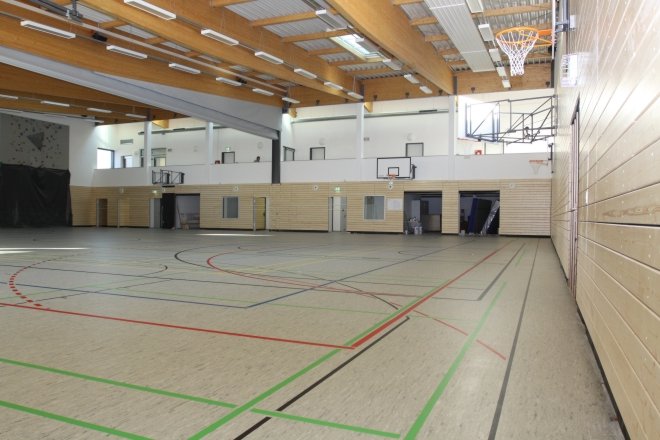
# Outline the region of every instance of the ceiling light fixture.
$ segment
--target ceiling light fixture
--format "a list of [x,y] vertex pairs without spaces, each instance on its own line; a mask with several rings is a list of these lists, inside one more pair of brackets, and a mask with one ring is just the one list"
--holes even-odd
[[282,101],[288,102],[294,104],[299,104],[300,102],[301,101],[288,97],[282,97]]
[[398,71],[402,69],[402,63],[396,60],[388,59],[390,58],[386,58],[382,60],[383,64],[384,64],[393,70]]
[[13,100],[18,100],[18,97],[16,96],[0,94],[0,99]]
[[472,13],[480,13],[484,11],[484,8],[482,3],[481,0],[466,0],[468,7]]
[[504,88],[511,88],[511,84],[509,80],[508,79],[504,79],[503,81],[502,79],[502,84]]
[[200,31],[202,35],[207,37],[218,41],[231,46],[239,45],[239,41],[235,39],[210,29],[204,29]]
[[273,96],[274,94],[274,93],[267,90],[262,89],[258,88],[254,88],[251,90],[255,93],[267,96]]
[[147,116],[138,114],[131,113],[127,113],[124,115],[131,118],[140,119],[147,119]]
[[102,113],[107,114],[112,113],[112,110],[103,109],[99,108],[90,107],[86,109],[88,111],[96,113]]
[[409,74],[405,74],[403,77],[411,83],[414,84],[418,84],[419,82],[419,81],[413,74],[407,73]]
[[294,73],[305,77],[311,79],[316,79],[317,77],[317,75],[306,70],[301,68],[294,68]]
[[187,66],[176,63],[169,63],[169,67],[176,70],[191,74],[200,74],[201,72],[200,70]]
[[29,29],[38,31],[46,33],[63,38],[68,39],[72,39],[76,37],[76,34],[53,27],[49,26],[36,22],[28,20],[24,20],[20,22],[21,26]]
[[323,22],[329,26],[331,30],[335,30],[342,29],[346,27],[342,24],[336,19],[329,14],[327,9],[321,9],[315,11],[316,17],[323,21]]
[[225,84],[233,86],[240,86],[243,84],[239,81],[238,81],[223,77],[217,77],[216,80]]
[[123,55],[128,56],[139,59],[145,59],[148,57],[146,54],[128,49],[118,46],[114,45],[110,45],[106,47],[107,50],[113,52]]
[[494,41],[495,38],[489,23],[486,23],[478,25],[478,29],[484,41]]
[[492,60],[495,62],[501,62],[501,56],[498,48],[492,48],[488,50],[488,51]]
[[500,66],[496,67],[496,69],[499,76],[502,77],[506,76],[506,72],[504,67]]
[[431,89],[428,87],[424,85],[422,86],[419,87],[419,88],[423,93],[427,94],[431,94],[433,93]]
[[70,104],[66,103],[59,102],[46,100],[44,100],[40,101],[41,104],[54,106],[63,107],[70,107]]
[[275,56],[270,54],[263,51],[258,51],[254,53],[255,56],[262,59],[274,64],[283,64],[283,60]]
[[336,90],[343,90],[343,87],[337,84],[330,81],[325,81],[324,84],[326,86],[332,88]]
[[365,97],[364,96],[355,92],[351,91],[350,91],[346,94],[356,99],[361,100]]
[[124,4],[126,4],[137,8],[143,11],[151,14],[163,19],[167,20],[171,20],[176,18],[176,14],[173,13],[143,0],[124,0]]

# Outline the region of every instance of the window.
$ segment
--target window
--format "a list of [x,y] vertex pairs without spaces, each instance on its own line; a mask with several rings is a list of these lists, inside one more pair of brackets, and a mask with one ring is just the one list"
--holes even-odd
[[114,151],[112,150],[101,148],[97,148],[97,164],[96,169],[109,169],[114,168]]
[[423,150],[424,144],[422,143],[406,143],[406,156],[409,157],[421,157],[424,155]]
[[238,219],[238,197],[234,196],[229,197],[223,197],[223,218],[229,218]]
[[133,156],[131,155],[125,155],[123,156],[122,157],[122,168],[132,168],[133,166]]
[[364,196],[364,220],[384,220],[384,196]]
[[223,152],[222,155],[222,163],[225,164],[231,164],[235,163],[235,152]]
[[310,148],[310,160],[324,160],[325,158],[325,147],[314,147]]
[[284,152],[284,156],[283,161],[294,161],[295,159],[295,149],[287,147],[283,147]]

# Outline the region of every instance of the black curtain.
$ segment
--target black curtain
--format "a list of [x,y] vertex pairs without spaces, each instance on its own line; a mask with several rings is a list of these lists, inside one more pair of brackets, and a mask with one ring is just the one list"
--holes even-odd
[[45,168],[38,168],[21,165],[14,165],[0,164],[0,226],[10,226],[14,227],[25,226],[62,226],[71,225],[72,221],[71,213],[70,180],[70,171]]

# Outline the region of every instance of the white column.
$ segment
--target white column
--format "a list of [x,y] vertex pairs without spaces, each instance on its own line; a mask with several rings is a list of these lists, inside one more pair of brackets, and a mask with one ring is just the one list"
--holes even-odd
[[358,168],[358,172],[359,180],[362,181],[363,180],[362,165],[362,160],[364,157],[364,115],[365,109],[363,103],[357,103],[356,120],[355,147],[355,158]]
[[144,126],[144,152],[143,156],[144,164],[144,169],[147,185],[151,185],[151,165],[152,133],[152,123],[149,121],[145,121]]
[[213,155],[213,135],[214,137],[213,122],[206,122],[206,131],[205,136],[207,155],[206,159],[207,177],[207,183],[211,184],[211,174],[212,166],[214,162]]
[[455,180],[455,151],[457,131],[457,96],[453,95],[449,97],[449,106],[448,123],[449,127],[448,134],[448,143],[447,180]]

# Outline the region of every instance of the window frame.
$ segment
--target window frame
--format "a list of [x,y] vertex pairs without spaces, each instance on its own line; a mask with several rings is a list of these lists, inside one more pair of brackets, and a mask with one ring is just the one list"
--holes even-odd
[[[238,196],[222,196],[222,219],[238,219],[240,211],[240,201]],[[229,216],[230,212],[228,212],[230,208],[228,203],[227,203],[229,199],[235,200],[236,205],[235,208],[235,216]]]
[[[97,147],[97,158],[96,169],[114,169],[115,167],[115,150],[107,148]],[[99,150],[104,151],[109,151],[110,153],[110,167],[108,168],[99,168],[98,154]]]
[[[368,221],[384,221],[385,219],[385,195],[363,195],[363,220]],[[382,199],[382,218],[367,218],[367,198],[371,198],[375,201],[378,198]],[[379,213],[374,210],[374,214]],[[374,204],[374,208],[377,206]]]

